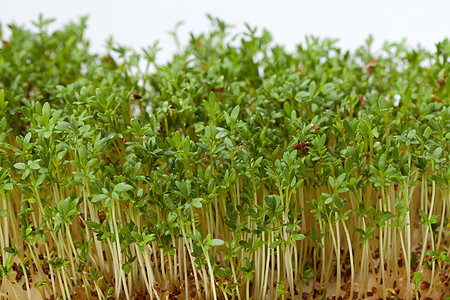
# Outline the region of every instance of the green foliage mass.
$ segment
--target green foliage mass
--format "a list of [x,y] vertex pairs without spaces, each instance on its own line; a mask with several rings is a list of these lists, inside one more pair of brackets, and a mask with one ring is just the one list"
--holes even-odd
[[[101,299],[127,297],[139,292],[162,300],[167,297],[253,299],[292,297],[313,286],[322,296],[331,293],[366,295],[368,278],[374,275],[380,297],[386,297],[398,277],[415,284],[402,291],[406,298],[417,296],[422,272],[432,271],[431,286],[439,274],[449,271],[449,232],[450,40],[437,43],[435,52],[409,48],[403,43],[385,43],[379,51],[372,49],[372,38],[353,52],[340,49],[334,40],[309,37],[292,52],[273,44],[270,33],[247,26],[243,34],[230,35],[230,26],[211,16],[211,31],[191,36],[189,44],[165,64],[157,64],[158,43],[138,51],[122,46],[110,39],[105,54],[91,54],[84,34],[87,18],[50,33],[48,26],[52,21],[40,17],[32,30],[10,24],[8,37],[0,26],[3,49],[0,58],[0,268],[2,296],[28,297],[37,288],[43,297],[51,295],[69,298],[84,294]],[[350,291],[327,291],[327,284],[333,277],[340,283],[351,282]],[[406,272],[399,267],[400,257]]]

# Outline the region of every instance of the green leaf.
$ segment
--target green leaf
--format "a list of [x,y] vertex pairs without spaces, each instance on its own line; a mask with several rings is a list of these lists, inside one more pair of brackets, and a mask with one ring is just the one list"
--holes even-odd
[[104,194],[96,194],[91,200],[92,204],[93,202],[94,204],[102,201],[109,197],[110,196],[108,196]]
[[238,104],[237,106],[235,106],[230,115],[230,119],[234,120],[235,121],[237,120],[240,110],[240,108]]
[[436,148],[432,155],[434,157],[432,158],[439,159],[441,156],[442,152],[442,148],[441,147],[437,147],[439,148]]
[[122,265],[122,268],[125,274],[129,274],[132,268],[131,264],[127,263],[126,263]]
[[309,86],[309,91],[308,91],[311,96],[314,95],[314,94],[316,90],[316,85],[315,81],[311,81],[310,85]]
[[415,271],[417,272],[414,272],[413,277],[413,282],[416,287],[419,285],[424,278],[419,271]]
[[430,175],[430,179],[439,183],[446,184],[446,182],[441,176],[433,174],[434,175]]
[[204,199],[200,198],[194,198],[192,201],[192,206],[197,208],[201,208],[202,206],[202,200]]
[[336,186],[339,187],[342,185],[346,177],[346,173],[344,173],[340,175],[336,180]]
[[117,192],[124,192],[132,190],[134,188],[130,185],[122,182],[118,184],[114,187],[114,191]]
[[40,186],[45,179],[47,175],[48,174],[42,173],[44,174],[41,174],[38,178],[36,182],[36,186]]
[[208,243],[212,246],[219,246],[224,244],[224,241],[220,239],[213,239]]
[[90,220],[86,220],[85,219],[84,224],[87,226],[95,229],[101,227],[101,224],[98,223]]
[[355,231],[363,235],[364,237],[366,234],[366,233],[363,229],[359,228],[356,228]]
[[378,100],[378,105],[381,110],[382,108],[382,110],[387,108],[387,103],[385,98],[383,97],[379,97]]
[[30,169],[36,170],[40,168],[39,163],[38,165],[37,161],[28,161],[28,166],[29,164]]
[[49,121],[51,116],[50,104],[47,102],[45,102],[42,108],[42,116],[45,123],[46,124],[48,124]]
[[335,181],[332,176],[329,176],[328,179],[329,183],[331,187],[335,187],[336,183],[335,185]]
[[3,184],[2,188],[6,191],[10,191],[13,190],[14,186],[12,183],[7,183]]
[[303,278],[305,279],[309,279],[314,277],[315,275],[314,269],[312,268],[305,268],[303,271]]
[[42,286],[46,286],[48,285],[47,281],[43,280],[45,281],[38,281],[35,283],[35,287],[37,288]]
[[311,97],[310,93],[305,91],[301,91],[296,94],[295,99],[296,101],[301,103],[306,101],[310,99]]
[[97,88],[95,91],[97,99],[102,105],[106,102],[106,96],[102,89],[101,88]]
[[386,155],[384,154],[382,154],[379,159],[378,164],[379,170],[382,172],[384,172],[386,165]]
[[270,250],[271,249],[273,249],[279,246],[282,242],[281,240],[278,240],[273,242],[269,245]]
[[221,139],[229,134],[229,132],[227,130],[223,130],[219,132],[216,134],[216,139]]
[[305,235],[301,234],[291,234],[290,238],[293,240],[299,241],[304,239],[305,237]]
[[27,165],[23,163],[15,163],[14,166],[16,169],[22,170],[26,169]]
[[12,254],[16,253],[16,249],[9,247],[4,247],[4,251],[8,253]]

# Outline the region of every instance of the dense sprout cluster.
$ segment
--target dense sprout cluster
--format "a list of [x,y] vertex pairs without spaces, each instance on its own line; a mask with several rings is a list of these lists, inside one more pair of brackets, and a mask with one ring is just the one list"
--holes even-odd
[[25,298],[59,296],[63,298],[190,299],[290,299],[328,297],[351,299],[355,297],[408,298],[430,295],[434,291],[448,291],[450,206],[449,186],[450,92],[450,41],[438,43],[436,52],[407,48],[404,43],[386,43],[379,52],[371,49],[372,38],[354,52],[342,51],[333,40],[309,37],[292,52],[272,44],[270,33],[247,26],[245,33],[232,36],[226,23],[211,17],[212,31],[191,37],[190,44],[165,65],[156,64],[157,43],[137,53],[110,40],[105,55],[89,54],[89,44],[83,37],[86,19],[49,33],[49,20],[40,17],[33,31],[10,24],[8,35],[0,30],[3,48],[0,54],[0,297]]

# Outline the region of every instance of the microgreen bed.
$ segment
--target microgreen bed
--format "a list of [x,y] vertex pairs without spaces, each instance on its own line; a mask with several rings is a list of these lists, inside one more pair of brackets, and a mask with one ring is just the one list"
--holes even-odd
[[450,47],[449,39],[437,44],[435,52],[406,47],[404,43],[385,43],[380,51],[373,51],[371,38],[354,52],[340,50],[333,40],[309,37],[292,52],[273,44],[270,33],[249,27],[242,34],[229,35],[229,25],[211,16],[211,32],[197,35],[165,65],[156,64],[157,43],[138,52],[109,40],[106,54],[90,54],[88,41],[83,38],[86,19],[50,33],[48,26],[51,21],[40,17],[33,30],[10,24],[8,34],[0,30],[4,48],[0,54],[0,297],[26,298],[221,299],[333,299],[446,297],[449,289],[449,209]]

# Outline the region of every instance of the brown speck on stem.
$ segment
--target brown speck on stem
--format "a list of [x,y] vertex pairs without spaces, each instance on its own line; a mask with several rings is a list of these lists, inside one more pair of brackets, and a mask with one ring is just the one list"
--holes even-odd
[[443,100],[439,98],[434,94],[431,94],[430,97],[437,103],[443,103]]
[[251,112],[254,104],[254,101],[253,100],[250,104],[249,109]]
[[84,229],[85,227],[84,220],[85,222],[85,217],[84,213],[80,213],[79,215],[79,219],[78,222],[80,226]]
[[136,100],[142,99],[142,96],[136,92],[134,91],[132,91],[131,96]]
[[213,92],[216,93],[223,93],[225,92],[225,88],[223,86],[221,87],[212,89]]
[[300,142],[294,145],[293,144],[293,149],[296,150],[301,150],[303,155],[306,155],[308,151],[306,147],[308,147],[310,144],[310,142],[308,142],[300,141]]
[[160,122],[160,127],[158,131],[160,133],[164,133],[165,124],[161,121]]
[[446,79],[443,77],[442,76],[439,80],[439,83],[441,87],[445,85]]
[[373,69],[376,65],[376,61],[373,57],[372,60],[370,62],[366,63],[366,67],[369,75],[371,75],[373,73]]
[[106,216],[105,212],[101,210],[101,211],[98,212],[98,215],[100,223],[103,224],[104,220],[105,222]]
[[27,100],[30,96],[32,88],[32,83],[30,80],[27,84],[25,91],[25,98],[27,98]]
[[[243,150],[247,150],[245,149],[247,148],[243,147],[240,146],[242,146],[245,144],[241,142],[238,144],[237,143],[237,147],[240,147],[242,148],[239,149]],[[234,155],[234,159],[235,158],[238,156],[238,152],[237,151]]]

